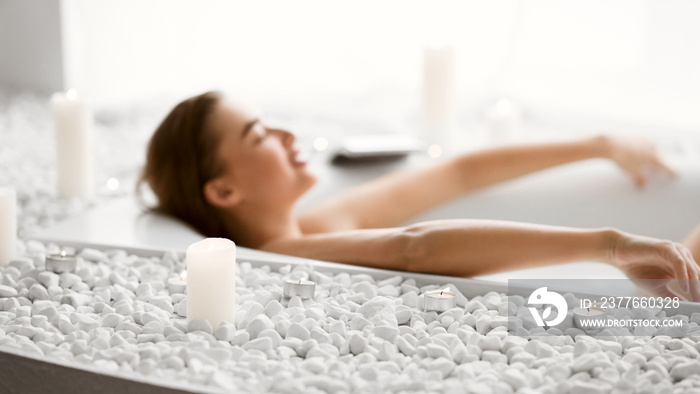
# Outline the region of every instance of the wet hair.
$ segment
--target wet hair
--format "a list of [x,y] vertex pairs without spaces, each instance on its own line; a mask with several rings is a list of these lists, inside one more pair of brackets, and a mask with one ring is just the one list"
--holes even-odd
[[220,175],[224,169],[224,163],[218,156],[218,148],[222,138],[222,134],[210,128],[208,120],[217,105],[224,97],[220,92],[211,91],[187,99],[175,106],[156,129],[148,145],[146,162],[137,186],[139,192],[145,183],[151,188],[158,200],[157,206],[149,207],[149,210],[177,218],[192,226],[205,237],[228,237],[219,211],[206,200],[203,190],[206,183]]

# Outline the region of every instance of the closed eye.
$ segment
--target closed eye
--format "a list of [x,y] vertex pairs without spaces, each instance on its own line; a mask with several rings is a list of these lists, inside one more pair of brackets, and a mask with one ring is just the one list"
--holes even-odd
[[259,123],[255,125],[255,126],[252,130],[255,136],[255,144],[259,144],[260,143],[266,138],[270,135],[269,134],[267,130],[264,126]]

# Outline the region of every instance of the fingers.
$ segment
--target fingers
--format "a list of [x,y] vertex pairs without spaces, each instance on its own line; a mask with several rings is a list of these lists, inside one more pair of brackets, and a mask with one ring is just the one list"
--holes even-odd
[[687,259],[682,250],[682,246],[677,244],[671,244],[669,250],[667,250],[669,262],[672,264],[675,277],[679,284],[681,289],[684,293],[688,293],[690,290],[689,278],[690,280],[694,274],[697,280],[697,274],[690,263]]
[[679,244],[674,244],[668,259],[673,260],[674,271],[678,286],[684,297],[692,301],[700,301],[700,269],[694,260],[692,254],[687,248]]
[[694,260],[692,254],[689,249],[681,245],[678,245],[679,250],[685,259],[687,268],[689,275],[689,293],[691,297],[691,301],[695,301],[696,302],[700,301],[700,268]]

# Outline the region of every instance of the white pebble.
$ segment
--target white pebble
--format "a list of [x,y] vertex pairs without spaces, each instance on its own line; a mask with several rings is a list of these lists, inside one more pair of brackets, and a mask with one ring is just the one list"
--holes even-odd
[[42,285],[37,283],[37,284],[32,285],[29,291],[28,295],[30,300],[34,301],[35,300],[48,300],[50,299],[49,294],[46,288]]
[[206,333],[211,335],[213,333],[213,329],[211,323],[206,319],[191,319],[187,324],[187,332],[202,331]]
[[76,284],[81,282],[82,280],[79,276],[73,273],[68,272],[64,272],[59,275],[59,285],[64,288],[69,288]]
[[399,331],[397,327],[387,326],[375,326],[372,331],[374,335],[392,343],[398,337]]
[[356,355],[358,355],[364,352],[367,345],[367,339],[363,337],[359,334],[352,334],[348,341],[350,352]]
[[250,321],[246,327],[246,330],[249,334],[251,339],[257,338],[258,334],[262,331],[266,329],[274,329],[274,325],[270,319],[265,314],[261,314],[256,317]]
[[232,340],[234,336],[236,330],[234,325],[228,322],[224,322],[224,323],[220,325],[217,329],[214,334],[215,338],[219,340],[228,342]]
[[12,287],[4,285],[0,285],[0,297],[14,297],[18,294],[16,289]]
[[492,317],[486,314],[482,314],[476,321],[476,326],[477,332],[478,332],[483,335],[487,334],[491,329]]
[[387,297],[379,296],[373,298],[358,308],[357,312],[361,314],[375,325],[381,323],[393,326],[398,325],[395,313],[395,304],[393,300]]
[[303,340],[309,339],[310,335],[310,331],[303,326],[297,323],[292,323],[288,328],[286,332],[286,338],[297,338]]
[[60,302],[63,304],[67,304],[75,308],[86,305],[90,302],[90,298],[85,295],[77,293],[73,293],[66,295],[62,296]]
[[187,317],[187,298],[183,299],[175,305],[174,310],[174,312],[183,317]]
[[39,282],[43,284],[47,289],[52,286],[58,286],[59,284],[59,276],[56,274],[52,272],[46,271],[41,271],[37,276]]
[[358,293],[362,293],[366,299],[374,299],[377,295],[377,288],[372,284],[367,281],[363,281],[356,283],[351,286],[352,291]]
[[426,350],[427,357],[438,358],[445,358],[451,360],[453,359],[449,351],[444,347],[440,345],[430,343],[425,346]]
[[270,300],[265,306],[264,313],[270,318],[271,318],[277,315],[281,312],[282,312],[284,308],[278,300]]
[[693,375],[700,375],[700,360],[690,360],[676,364],[670,371],[670,375],[673,379],[678,380],[683,380],[688,378]]
[[272,349],[273,345],[272,340],[268,337],[261,337],[249,341],[245,343],[240,347],[246,350],[253,350],[251,349],[259,350],[264,352]]
[[487,335],[481,337],[478,342],[477,346],[483,351],[488,350],[495,350],[500,351],[502,346],[501,341],[499,337],[494,335]]

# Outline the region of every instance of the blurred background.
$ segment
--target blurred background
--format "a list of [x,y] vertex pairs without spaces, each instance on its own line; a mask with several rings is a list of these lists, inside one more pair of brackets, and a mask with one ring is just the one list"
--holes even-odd
[[314,1],[122,0],[0,0],[0,82],[3,86],[47,92],[76,88],[98,108],[135,105],[159,99],[173,102],[208,89],[223,89],[242,99],[266,106],[284,106],[296,114],[323,115],[337,119],[368,119],[398,127],[410,127],[420,109],[424,53],[426,46],[447,44],[454,47],[454,85],[458,126],[482,115],[487,106],[502,98],[512,99],[533,115],[580,116],[688,130],[700,128],[700,78],[696,70],[700,69],[700,26],[696,22],[700,4],[689,0],[655,1],[437,1],[433,2],[375,1],[334,2]]
[[[144,159],[145,146],[156,125],[179,100],[214,88],[263,108],[269,118],[293,130],[305,143],[330,134],[390,132],[418,133],[424,127],[427,85],[441,78],[437,95],[447,94],[455,133],[463,145],[481,146],[496,141],[494,129],[502,128],[499,138],[514,141],[569,135],[599,129],[642,134],[675,151],[694,150],[700,158],[700,60],[699,25],[700,3],[688,0],[652,1],[626,0],[610,1],[373,1],[333,2],[323,1],[117,0],[0,0],[0,184],[15,186],[22,212],[42,212],[19,227],[46,223],[70,211],[70,201],[48,213],[45,202],[55,196],[55,149],[49,99],[54,92],[76,89],[92,108],[95,121],[96,181],[99,196],[128,193]],[[430,59],[438,59],[437,68],[429,69]],[[506,112],[505,124],[497,117]]]

